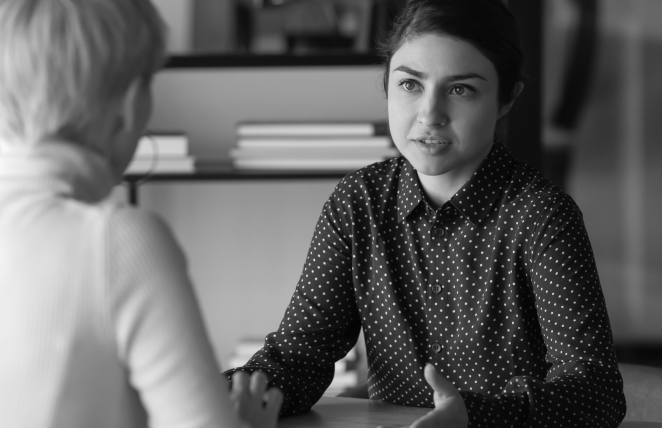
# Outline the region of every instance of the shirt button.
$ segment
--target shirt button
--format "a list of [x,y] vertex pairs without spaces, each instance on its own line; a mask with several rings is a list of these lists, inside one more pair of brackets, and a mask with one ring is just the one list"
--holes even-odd
[[442,291],[442,287],[438,284],[434,284],[432,287],[432,291],[436,294],[438,294]]
[[441,352],[442,348],[440,344],[437,342],[436,342],[432,344],[432,350],[436,353],[437,353]]
[[440,227],[436,227],[434,230],[434,234],[438,237],[442,237],[445,235],[445,231],[444,228]]

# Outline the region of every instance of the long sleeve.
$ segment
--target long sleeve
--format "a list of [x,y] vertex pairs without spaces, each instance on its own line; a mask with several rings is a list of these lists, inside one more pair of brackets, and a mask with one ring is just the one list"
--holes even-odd
[[228,397],[227,383],[219,374],[212,350],[206,336],[204,327],[187,273],[184,257],[168,228],[156,218],[132,209],[124,209],[115,213],[108,227],[108,249],[107,292],[111,301],[109,328],[116,344],[118,357],[125,364],[130,384],[135,388],[148,414],[150,427],[240,427]]
[[546,427],[618,427],[625,414],[625,401],[622,388],[622,380],[617,367],[607,312],[591,247],[579,209],[568,196],[553,200],[540,215],[528,249],[529,275],[535,298],[535,307],[546,350],[547,374],[545,381],[528,375],[511,378],[501,395],[489,396],[472,393],[463,393],[473,427],[517,426]]
[[352,283],[352,264],[351,241],[343,226],[332,198],[326,204],[318,221],[302,273],[288,307],[277,331],[268,335],[265,341],[265,346],[252,357],[245,366],[225,372],[229,377],[236,369],[251,372],[258,369],[268,374],[272,386],[278,387],[284,392],[285,400],[281,411],[283,415],[305,412],[317,402],[333,379],[335,362],[343,358],[356,342],[359,334],[360,324]]

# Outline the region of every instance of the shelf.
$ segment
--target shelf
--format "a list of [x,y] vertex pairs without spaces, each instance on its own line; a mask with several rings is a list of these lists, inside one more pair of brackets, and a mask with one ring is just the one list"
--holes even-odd
[[256,67],[298,67],[302,66],[315,67],[342,66],[382,66],[383,58],[374,54],[337,54],[315,55],[309,54],[303,55],[279,54],[194,54],[192,55],[174,55],[169,57],[165,67],[169,69],[182,68],[211,68]]
[[128,183],[166,181],[202,181],[225,180],[253,180],[276,179],[340,179],[351,171],[290,171],[268,170],[227,170],[229,171],[209,172],[181,173],[160,173],[147,176],[143,174],[132,174],[123,176],[123,181]]
[[241,180],[304,180],[335,179],[339,180],[346,175],[349,171],[298,171],[270,170],[241,170],[225,169],[225,170],[188,173],[162,173],[149,175],[141,174],[131,174],[123,176],[123,182],[127,184],[129,188],[129,200],[131,204],[137,205],[138,201],[138,187],[144,184],[156,182],[177,181],[187,182],[196,181],[218,181]]

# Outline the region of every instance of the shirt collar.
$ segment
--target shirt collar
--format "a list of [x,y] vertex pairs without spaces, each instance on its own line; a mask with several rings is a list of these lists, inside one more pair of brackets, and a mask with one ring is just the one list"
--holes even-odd
[[397,202],[398,208],[398,221],[400,222],[406,218],[424,199],[424,194],[421,188],[416,170],[406,158],[402,157],[400,159],[401,164],[400,173]]
[[[477,224],[486,216],[508,182],[514,161],[513,157],[498,139],[493,145],[491,150],[478,169],[461,188],[449,201],[452,205],[473,223]],[[416,170],[403,156],[398,191],[398,222],[404,219],[425,199]]]
[[491,150],[478,169],[450,200],[454,207],[470,220],[474,225],[479,223],[488,213],[509,180],[514,163],[514,159],[507,149],[497,140],[493,145]]
[[101,155],[88,148],[72,143],[56,141],[48,141],[29,148],[0,153],[0,179],[8,179],[27,187],[31,186],[42,188],[46,186],[61,194],[70,195],[75,199],[90,203],[98,202],[108,196],[117,182],[107,160]]

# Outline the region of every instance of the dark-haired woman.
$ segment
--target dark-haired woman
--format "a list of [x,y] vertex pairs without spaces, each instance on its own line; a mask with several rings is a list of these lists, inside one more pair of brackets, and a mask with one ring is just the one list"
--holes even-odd
[[515,19],[500,0],[413,0],[399,18],[384,49],[386,60],[385,80],[391,136],[403,156],[375,164],[345,176],[326,203],[319,219],[301,278],[278,331],[268,336],[264,347],[241,370],[263,369],[285,394],[284,414],[307,411],[321,396],[333,377],[335,364],[355,343],[362,327],[365,335],[369,372],[366,396],[402,405],[435,407],[413,427],[498,427],[502,426],[617,427],[626,413],[622,382],[615,358],[609,320],[589,240],[580,213],[573,200],[527,165],[516,160],[495,136],[496,123],[507,114],[523,87],[522,58]]

